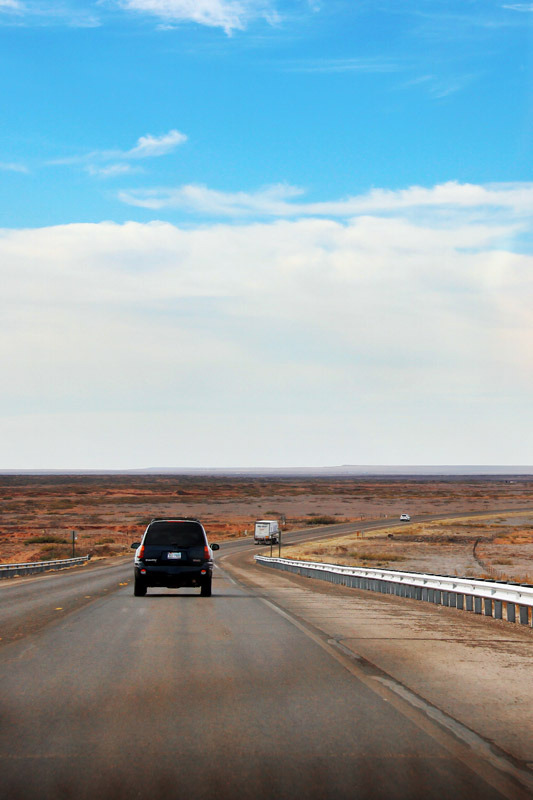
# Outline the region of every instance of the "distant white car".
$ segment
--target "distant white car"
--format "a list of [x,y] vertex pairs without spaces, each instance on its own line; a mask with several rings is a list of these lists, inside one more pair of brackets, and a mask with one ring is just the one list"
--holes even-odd
[[400,515],[400,521],[410,521],[411,519],[410,515],[405,513]]

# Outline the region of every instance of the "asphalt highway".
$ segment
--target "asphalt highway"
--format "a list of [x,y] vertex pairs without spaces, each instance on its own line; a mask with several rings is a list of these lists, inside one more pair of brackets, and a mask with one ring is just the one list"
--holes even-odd
[[[150,590],[145,598],[132,597],[132,559],[119,563],[1,583],[0,590],[0,780],[2,795],[10,800],[76,798],[227,799],[314,798],[372,798],[416,800],[420,798],[520,798],[526,796],[468,764],[443,740],[438,727],[420,723],[331,653],[264,596],[217,568],[211,598],[201,598],[196,590]],[[224,558],[255,550],[249,540],[222,546]],[[318,536],[324,532],[308,531],[287,536],[287,540]]]

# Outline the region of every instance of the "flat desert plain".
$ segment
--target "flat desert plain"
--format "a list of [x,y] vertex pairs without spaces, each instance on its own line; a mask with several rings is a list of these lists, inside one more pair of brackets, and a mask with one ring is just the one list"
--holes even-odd
[[[533,480],[532,476],[400,477],[243,477],[118,474],[94,475],[0,475],[0,562],[9,563],[68,557],[72,553],[71,531],[77,531],[76,554],[107,558],[128,553],[130,544],[138,539],[152,517],[196,517],[204,523],[211,543],[252,534],[255,519],[272,518],[281,520],[286,531],[324,524],[381,519],[387,523],[403,514],[462,514],[462,518],[447,522],[407,523],[382,532],[356,533],[338,540],[284,548],[284,555],[326,561],[451,574],[503,577],[533,583]],[[483,512],[483,517],[468,517],[472,512]]]

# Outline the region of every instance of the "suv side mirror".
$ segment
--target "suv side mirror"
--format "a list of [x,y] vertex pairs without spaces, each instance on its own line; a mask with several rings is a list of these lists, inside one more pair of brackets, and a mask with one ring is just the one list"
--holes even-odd
[[215,544],[217,543],[213,544],[212,543],[211,548],[214,552],[215,551],[219,550],[220,548],[219,544]]
[[136,542],[131,544],[131,549],[136,549],[140,546],[140,542]]

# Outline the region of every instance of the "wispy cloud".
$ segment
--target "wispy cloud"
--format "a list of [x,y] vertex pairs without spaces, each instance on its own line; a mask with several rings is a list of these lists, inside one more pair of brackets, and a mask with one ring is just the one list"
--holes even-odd
[[190,184],[175,188],[166,188],[140,189],[120,192],[119,197],[124,203],[155,210],[165,208],[180,208],[196,213],[220,216],[248,216],[252,215],[269,216],[292,216],[296,209],[288,201],[302,194],[302,189],[284,184],[279,184],[262,188],[254,192],[237,192],[233,193],[220,191],[196,184]]
[[272,23],[277,17],[274,7],[268,0],[118,0],[118,5],[125,10],[152,15],[166,22],[173,23],[191,22],[212,27],[221,27],[228,35],[237,30],[243,30],[252,19],[261,17]]
[[480,77],[479,73],[470,73],[461,75],[436,77],[427,84],[430,96],[437,99],[444,98],[462,91],[468,87]]
[[187,136],[175,129],[171,129],[168,133],[158,136],[147,134],[139,138],[134,146],[128,150],[97,150],[84,154],[55,159],[47,163],[54,165],[62,166],[75,165],[84,165],[86,170],[89,174],[101,177],[111,177],[140,170],[126,162],[159,157],[167,155],[174,151],[177,147],[187,141]]
[[91,11],[71,6],[67,3],[50,4],[37,2],[26,2],[22,0],[0,0],[0,22],[22,26],[38,26],[61,25],[80,28],[97,27],[101,24],[100,19]]
[[0,171],[9,171],[21,173],[29,173],[28,167],[22,164],[15,162],[0,162]]
[[500,29],[514,26],[517,22],[501,11],[509,7],[504,5],[491,8],[487,7],[474,14],[466,3],[463,11],[455,12],[438,10],[426,11],[418,8],[412,12],[415,18],[419,20],[418,34],[422,34],[434,38],[444,37],[448,39],[452,36],[463,38],[470,38],[484,32],[498,31]]
[[400,84],[399,88],[403,90],[411,89],[414,87],[421,87],[430,98],[438,100],[457,93],[465,89],[480,77],[480,73],[471,73],[459,75],[437,75],[432,73],[422,75],[406,81]]
[[533,3],[517,3],[504,5],[503,4],[502,8],[509,10],[521,12],[533,12]]
[[134,167],[127,163],[113,163],[108,165],[104,165],[88,164],[85,169],[92,176],[103,178],[110,178],[141,171],[139,167]]
[[322,59],[305,61],[289,62],[284,67],[285,71],[308,73],[344,73],[348,72],[369,73],[386,73],[395,72],[403,68],[398,63],[386,58],[345,58],[327,59]]
[[398,211],[406,212],[433,209],[440,209],[450,214],[457,210],[503,209],[514,215],[525,215],[533,213],[533,183],[523,183],[483,185],[465,184],[452,181],[429,188],[417,186],[399,190],[375,189],[365,194],[337,200],[317,202],[302,202],[298,200],[305,193],[301,188],[283,184],[264,187],[254,192],[223,192],[201,185],[186,185],[174,188],[166,187],[126,190],[119,192],[119,198],[127,204],[154,210],[169,208],[178,208],[197,215],[241,218],[246,217],[302,217],[309,216],[352,217],[364,214],[387,214]]

